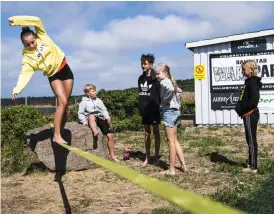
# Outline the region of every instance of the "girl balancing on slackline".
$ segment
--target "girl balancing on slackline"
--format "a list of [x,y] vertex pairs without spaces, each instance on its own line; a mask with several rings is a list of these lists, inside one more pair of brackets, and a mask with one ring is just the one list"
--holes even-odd
[[[68,101],[72,91],[74,78],[73,74],[68,64],[67,64],[64,52],[53,42],[47,34],[40,19],[40,18],[32,16],[14,16],[9,18],[9,26],[22,26],[21,39],[24,46],[22,53],[23,54],[22,67],[16,86],[13,90],[12,95],[12,100],[16,99],[17,95],[27,86],[35,71],[40,70],[44,71],[44,76],[47,76],[51,87],[58,100],[58,104],[54,119],[54,134],[53,141],[60,144],[64,143],[68,143],[62,138],[61,134],[67,120],[67,111]],[[36,33],[29,28],[28,26],[34,26]]]

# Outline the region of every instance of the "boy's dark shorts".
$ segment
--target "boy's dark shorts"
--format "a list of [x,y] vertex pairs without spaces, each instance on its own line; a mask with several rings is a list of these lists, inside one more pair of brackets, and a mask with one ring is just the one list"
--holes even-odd
[[97,125],[100,129],[103,134],[106,135],[110,133],[113,133],[113,131],[110,127],[106,120],[103,120],[98,117],[96,117],[96,123]]
[[145,112],[143,116],[142,117],[142,124],[145,125],[151,125],[160,124],[160,110],[155,109],[154,111]]

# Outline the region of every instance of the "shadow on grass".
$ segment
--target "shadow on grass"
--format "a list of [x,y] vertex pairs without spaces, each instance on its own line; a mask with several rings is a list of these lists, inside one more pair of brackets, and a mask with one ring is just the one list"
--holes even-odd
[[50,172],[50,170],[45,166],[43,162],[34,162],[36,163],[32,163],[28,166],[23,175],[24,176],[30,175],[31,173],[39,171],[37,172]]
[[55,182],[57,182],[59,186],[60,191],[62,198],[65,211],[66,214],[70,214],[72,213],[71,211],[71,207],[65,190],[62,180],[62,176],[66,174],[66,171],[56,171],[55,178]]
[[232,166],[246,167],[247,165],[244,163],[240,163],[230,160],[226,157],[225,156],[220,154],[217,152],[211,152],[213,153],[209,153],[205,155],[210,157],[210,161],[216,163],[225,163]]
[[[140,151],[127,151],[126,153],[125,151],[125,155],[127,152],[129,160],[130,158],[137,159],[143,161],[145,161],[146,156],[145,153],[144,153]],[[169,166],[165,161],[159,160],[159,163],[158,164],[154,164],[155,158],[155,156],[151,156],[148,164],[157,166],[165,170],[167,170]],[[125,159],[124,159],[125,161],[127,160]],[[161,156],[160,157],[161,159]]]

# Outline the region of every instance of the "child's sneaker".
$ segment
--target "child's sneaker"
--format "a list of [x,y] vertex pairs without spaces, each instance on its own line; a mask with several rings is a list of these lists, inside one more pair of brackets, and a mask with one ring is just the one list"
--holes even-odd
[[124,155],[123,160],[126,161],[124,160],[129,160],[130,159],[130,155],[129,152],[125,152]]
[[245,168],[241,171],[245,172],[256,173],[257,173],[257,169],[253,169],[249,167]]

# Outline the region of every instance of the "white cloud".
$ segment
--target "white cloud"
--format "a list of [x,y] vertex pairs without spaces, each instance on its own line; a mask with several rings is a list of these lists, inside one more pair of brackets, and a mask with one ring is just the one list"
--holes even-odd
[[171,73],[174,77],[176,79],[182,79],[193,78],[193,56],[190,54],[180,54],[178,55],[164,56],[157,58],[156,57],[155,66],[159,63],[164,63],[168,65],[170,67]]
[[1,45],[1,72],[2,76],[6,77],[9,79],[15,78],[19,73],[21,69],[22,53],[22,46],[23,48],[21,41],[18,39],[16,39],[2,38]]
[[[99,88],[111,89],[116,88],[122,88],[137,87],[137,81],[142,72],[139,61],[135,60],[122,65],[115,66],[108,71],[103,72],[99,74],[99,78],[95,81],[99,84]],[[165,63],[171,68],[171,72],[175,79],[181,79],[192,78],[193,74],[192,75],[193,69],[193,59],[191,55],[174,55],[172,56],[156,57],[155,66],[159,63]]]
[[[249,29],[273,16],[273,4],[266,2],[159,2],[155,3],[152,3],[149,8],[151,11],[163,13],[169,13],[173,12],[187,17],[193,16],[199,19],[204,20],[210,21],[215,27],[215,33],[222,33],[222,29],[227,32],[233,30],[242,31],[245,29]],[[273,23],[273,17],[272,20]]]
[[184,19],[174,15],[169,15],[162,19],[152,16],[146,16],[140,15],[133,18],[128,18],[121,20],[113,20],[106,25],[103,31],[85,30],[81,32],[79,30],[78,33],[83,38],[75,43],[74,29],[70,27],[65,28],[58,37],[58,42],[61,44],[74,47],[76,46],[88,49],[99,52],[114,51],[126,50],[139,48],[148,46],[152,47],[158,45],[166,44],[170,42],[182,41],[186,39],[197,37],[200,31],[205,35],[209,35],[213,31],[213,27],[209,22]]
[[47,27],[48,28],[54,28],[59,29],[64,27],[62,26],[82,25],[86,25],[100,16],[104,16],[105,12],[110,9],[114,9],[116,10],[123,9],[123,2],[16,2],[16,8],[14,2],[2,2],[2,13],[12,13],[12,15],[26,15],[26,14],[40,17]]
[[82,49],[83,50],[73,52],[73,54],[71,55],[67,55],[66,57],[69,65],[73,71],[74,72],[81,72],[90,70],[94,69],[98,69],[107,66],[109,62],[107,56],[105,58],[103,55],[97,54],[93,52],[88,50]]
[[98,83],[99,88],[110,89],[123,89],[131,87],[137,87],[137,83],[138,79],[142,72],[140,66],[137,62],[133,61],[126,64],[113,66],[112,68],[107,71],[98,74]]

